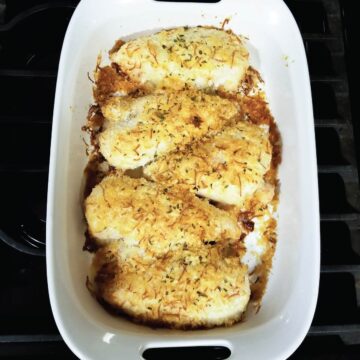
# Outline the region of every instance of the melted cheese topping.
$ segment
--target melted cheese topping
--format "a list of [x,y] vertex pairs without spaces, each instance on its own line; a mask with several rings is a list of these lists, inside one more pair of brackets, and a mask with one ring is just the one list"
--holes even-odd
[[245,211],[250,209],[254,204],[270,202],[274,193],[274,188],[265,182],[264,176],[270,168],[272,147],[269,141],[269,129],[267,125],[258,126],[245,122],[239,122],[234,126],[230,127],[204,142],[195,144],[185,151],[174,153],[147,166],[144,170],[144,174],[148,177],[167,186],[179,184],[200,195],[225,204],[236,205]]
[[249,282],[246,267],[240,264],[237,257],[225,257],[216,248],[206,249],[198,249],[195,253],[184,249],[180,252],[169,252],[163,257],[155,261],[147,261],[142,258],[134,257],[123,260],[118,244],[114,243],[101,249],[96,253],[93,265],[93,284],[97,296],[116,309],[126,313],[137,321],[180,328],[212,327],[218,325],[230,325],[239,320],[246,308],[249,300],[250,294]]
[[234,92],[238,90],[248,67],[248,52],[241,39],[232,32],[214,28],[200,27],[189,28],[181,27],[169,30],[165,30],[149,36],[144,36],[125,43],[119,49],[110,55],[111,60],[119,65],[122,71],[128,75],[135,82],[151,90],[155,88],[168,88],[177,90],[187,87],[202,89],[218,89],[230,92]]
[[102,111],[107,121],[105,130],[99,135],[100,151],[110,164],[119,169],[133,169],[146,164],[158,157],[171,151],[183,149],[185,145],[206,135],[210,135],[218,131],[225,125],[233,120],[239,113],[239,104],[233,100],[224,99],[218,96],[206,94],[198,91],[184,91],[144,96],[139,98],[121,97],[112,97],[102,107]]
[[212,206],[207,202],[198,198],[189,192],[174,188],[170,190],[160,185],[148,182],[143,179],[134,179],[118,174],[106,176],[93,190],[85,202],[85,213],[90,234],[100,242],[110,242],[118,239],[125,243],[124,247],[128,249],[124,254],[137,253],[143,255],[144,251],[151,258],[164,255],[166,252],[185,249],[210,244],[238,242],[241,232],[235,217],[219,209]]

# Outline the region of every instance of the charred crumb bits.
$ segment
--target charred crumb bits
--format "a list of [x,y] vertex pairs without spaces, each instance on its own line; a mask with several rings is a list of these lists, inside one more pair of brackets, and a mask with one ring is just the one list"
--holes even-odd
[[201,125],[203,121],[202,120],[199,116],[194,116],[191,121],[192,121],[193,125],[197,128],[199,128]]

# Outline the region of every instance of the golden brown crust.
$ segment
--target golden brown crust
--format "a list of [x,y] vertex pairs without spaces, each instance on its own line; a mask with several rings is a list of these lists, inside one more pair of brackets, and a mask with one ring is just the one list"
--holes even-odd
[[199,143],[194,143],[185,150],[174,153],[155,161],[144,168],[144,174],[153,180],[167,186],[180,185],[188,190],[215,201],[237,206],[242,210],[250,209],[258,203],[267,204],[273,197],[273,187],[264,181],[264,176],[270,168],[272,148],[269,139],[268,126],[260,127],[244,121],[239,121],[235,124],[225,128],[222,132]]
[[133,179],[117,172],[104,178],[92,191],[85,201],[85,213],[89,229],[89,233],[101,243],[118,240],[122,240],[129,249],[135,247],[137,252],[144,248],[151,258],[164,255],[169,250],[180,250],[212,242],[235,242],[240,238],[241,232],[235,217],[210,205],[205,201],[182,189],[176,188],[169,189],[159,184],[151,183],[143,179]]
[[[264,176],[265,182],[275,188],[275,196],[269,205],[251,201],[242,209],[236,206],[222,204],[217,201],[207,202],[194,198],[187,188],[176,184],[174,190],[146,182],[141,167],[125,171],[126,176],[114,170],[101,155],[98,137],[115,121],[105,107],[120,100],[115,96],[126,95],[132,102],[145,95],[167,96],[169,89],[189,90],[194,87],[193,76],[189,79],[175,76],[157,82],[156,78],[147,81],[138,71],[143,64],[129,63],[137,59],[139,49],[131,48],[136,41],[126,43],[119,39],[108,53],[114,62],[110,66],[96,67],[94,95],[97,104],[90,109],[87,125],[83,128],[90,133],[92,154],[87,170],[87,185],[85,191],[85,205],[88,227],[84,249],[95,253],[91,276],[87,281],[87,287],[105,308],[113,313],[150,326],[183,329],[210,328],[216,326],[229,326],[242,319],[250,294],[250,284],[252,302],[259,305],[265,289],[276,244],[276,221],[272,216],[277,207],[279,187],[277,177],[277,169],[281,159],[281,141],[280,134],[260,86],[262,79],[258,72],[250,66],[240,82],[230,82],[225,86],[209,82],[209,86],[199,83],[199,87],[204,90],[204,96],[217,96],[237,106],[235,122],[243,119],[257,126],[265,125],[269,127],[269,140],[271,151],[271,163]],[[246,247],[247,236],[252,236],[257,231],[261,233],[260,245],[265,249],[258,264],[251,273],[240,262],[249,251]],[[150,37],[142,48],[148,57],[142,59],[159,72],[164,48],[160,48]],[[202,32],[227,34],[232,46],[243,49],[243,39],[229,30],[210,27],[197,27]],[[170,59],[181,66],[180,72],[198,66],[199,58],[181,59],[176,45]],[[195,113],[188,120],[196,132],[205,125],[208,118]],[[226,55],[227,70],[231,71],[239,59],[236,50]],[[229,296],[220,284],[226,277],[231,280],[233,293]],[[161,36],[168,38],[175,34],[180,35],[189,28],[165,30]],[[189,145],[181,146],[183,157],[193,153],[194,138]],[[215,134],[206,133],[198,137],[197,145],[212,138]],[[194,53],[207,50],[207,44],[195,45]],[[128,62],[119,61],[117,55],[125,51]],[[212,56],[218,62],[223,54],[216,49]],[[179,153],[164,156],[164,161],[179,157]],[[265,219],[268,213],[270,217],[259,228],[257,219]],[[247,68],[247,51],[241,51]],[[201,168],[195,163],[194,169],[201,172]],[[117,146],[122,148],[125,142],[121,141]],[[206,154],[201,158],[208,162]],[[226,168],[218,168],[219,173]],[[175,115],[181,114],[181,108]],[[176,216],[169,216],[174,211]],[[127,176],[140,178],[131,179]]]
[[141,85],[134,81],[130,79],[127,75],[120,71],[119,67],[115,64],[110,65],[112,66],[98,67],[95,73],[96,86],[94,87],[93,92],[94,98],[97,104],[101,105],[110,97],[117,93],[124,94],[132,94],[141,91],[142,89]]
[[238,257],[226,257],[220,247],[200,248],[195,252],[188,250],[180,252],[171,252],[154,262],[135,257],[123,260],[115,243],[102,248],[96,253],[93,264],[93,270],[94,274],[91,286],[99,300],[107,303],[114,309],[126,314],[138,322],[154,324],[175,328],[209,328],[219,325],[229,326],[240,320],[248,302],[250,293],[246,267],[239,264]]
[[230,92],[237,92],[248,66],[248,52],[241,38],[230,31],[208,26],[199,26],[197,27],[182,27],[164,30],[152,35],[140,37],[127,42],[121,46],[115,45],[118,50],[111,53],[111,61],[118,64],[123,72],[127,74],[132,80],[142,85],[149,91],[164,89],[180,90],[188,88],[209,89],[215,90],[220,89]]
[[137,98],[129,97],[114,97],[106,101],[101,108],[104,115],[107,120],[107,127],[99,136],[100,150],[109,163],[119,169],[132,169],[146,164],[157,158],[176,150],[181,150],[188,144],[220,131],[226,125],[236,120],[240,115],[239,105],[236,101],[223,98],[213,94],[207,94],[197,90],[188,90],[180,92],[174,91],[159,94],[152,94]]
[[277,169],[281,162],[281,152],[282,146],[280,133],[276,123],[270,111],[268,104],[264,99],[263,95],[256,95],[254,96],[244,96],[241,102],[243,111],[247,119],[254,124],[260,125],[264,124],[269,126],[269,139],[272,146],[272,157],[271,168],[267,176],[267,181],[276,185],[277,181]]

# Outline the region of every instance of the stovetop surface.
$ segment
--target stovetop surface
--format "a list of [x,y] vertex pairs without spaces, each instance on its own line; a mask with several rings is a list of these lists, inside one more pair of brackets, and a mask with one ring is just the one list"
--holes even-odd
[[[46,196],[52,115],[57,69],[63,39],[67,25],[78,2],[74,0],[57,1],[35,0],[0,0],[0,200],[0,332],[0,359],[76,359],[60,337],[52,316],[47,290],[45,258]],[[360,125],[356,94],[357,82],[355,76],[359,64],[356,57],[357,29],[355,3],[350,0],[286,0],[298,23],[303,36],[308,58],[314,107],[318,162],[321,220],[321,242],[322,250],[319,300],[312,326],[307,337],[291,359],[360,359],[360,194],[358,170],[359,161]]]

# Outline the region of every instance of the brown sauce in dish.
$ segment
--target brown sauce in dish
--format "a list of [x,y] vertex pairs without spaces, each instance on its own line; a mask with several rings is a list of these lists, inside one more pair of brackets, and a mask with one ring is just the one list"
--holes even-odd
[[256,267],[254,273],[257,277],[257,280],[251,286],[251,300],[260,305],[260,302],[265,292],[268,279],[269,272],[271,268],[272,264],[272,259],[275,251],[276,241],[276,220],[272,219],[266,231],[265,237],[270,245],[268,249],[262,258],[262,264]]
[[83,127],[82,130],[88,132],[90,136],[90,140],[92,148],[91,153],[89,157],[88,163],[84,171],[85,180],[85,184],[83,196],[84,200],[88,196],[89,196],[92,190],[112,169],[104,158],[99,151],[99,147],[97,138],[99,133],[102,129],[105,119],[98,105],[92,105],[88,111],[87,122],[86,126]]
[[112,62],[111,66],[107,66],[103,67],[98,66],[95,73],[96,85],[93,90],[93,95],[95,100],[97,104],[102,105],[110,97],[117,92],[121,92],[125,94],[132,94],[141,91],[141,86],[132,80],[124,73],[123,73],[118,65]]
[[83,246],[83,251],[87,251],[91,253],[93,253],[97,251],[100,247],[96,240],[90,234],[88,230],[86,230],[84,234],[85,236],[85,242]]
[[89,109],[87,119],[87,124],[86,126],[94,131],[100,131],[104,123],[105,119],[103,115],[99,106],[97,105],[92,105]]
[[112,169],[108,164],[101,154],[93,154],[90,158],[88,163],[84,171],[85,179],[85,184],[83,196],[84,199],[88,197],[93,189]]
[[102,129],[105,119],[101,112],[100,107],[96,105],[92,105],[89,109],[87,117],[87,121],[86,125],[82,127],[82,130],[88,133],[90,137],[90,144],[92,148],[88,146],[86,151],[88,156],[90,154],[94,155],[98,153],[99,147],[97,135]]
[[[265,180],[270,184],[275,185],[275,193],[271,204],[275,211],[277,208],[279,193],[279,185],[277,177],[277,173],[278,167],[281,162],[281,152],[282,146],[280,132],[270,111],[268,104],[261,94],[252,96],[248,95],[253,88],[256,87],[257,82],[262,80],[259,73],[253,69],[248,69],[251,71],[246,76],[243,89],[245,95],[241,97],[241,107],[246,119],[251,122],[258,125],[265,124],[269,126],[269,140],[272,146],[272,157],[270,170],[265,175]],[[259,310],[261,300],[265,292],[269,274],[272,264],[272,259],[275,251],[276,243],[276,220],[272,218],[265,232],[264,236],[269,246],[266,252],[262,257],[262,263],[256,267],[253,273],[257,278],[255,282],[251,285],[251,299]],[[243,213],[238,217],[244,228],[252,232],[252,225],[250,219],[257,215],[253,213]]]

